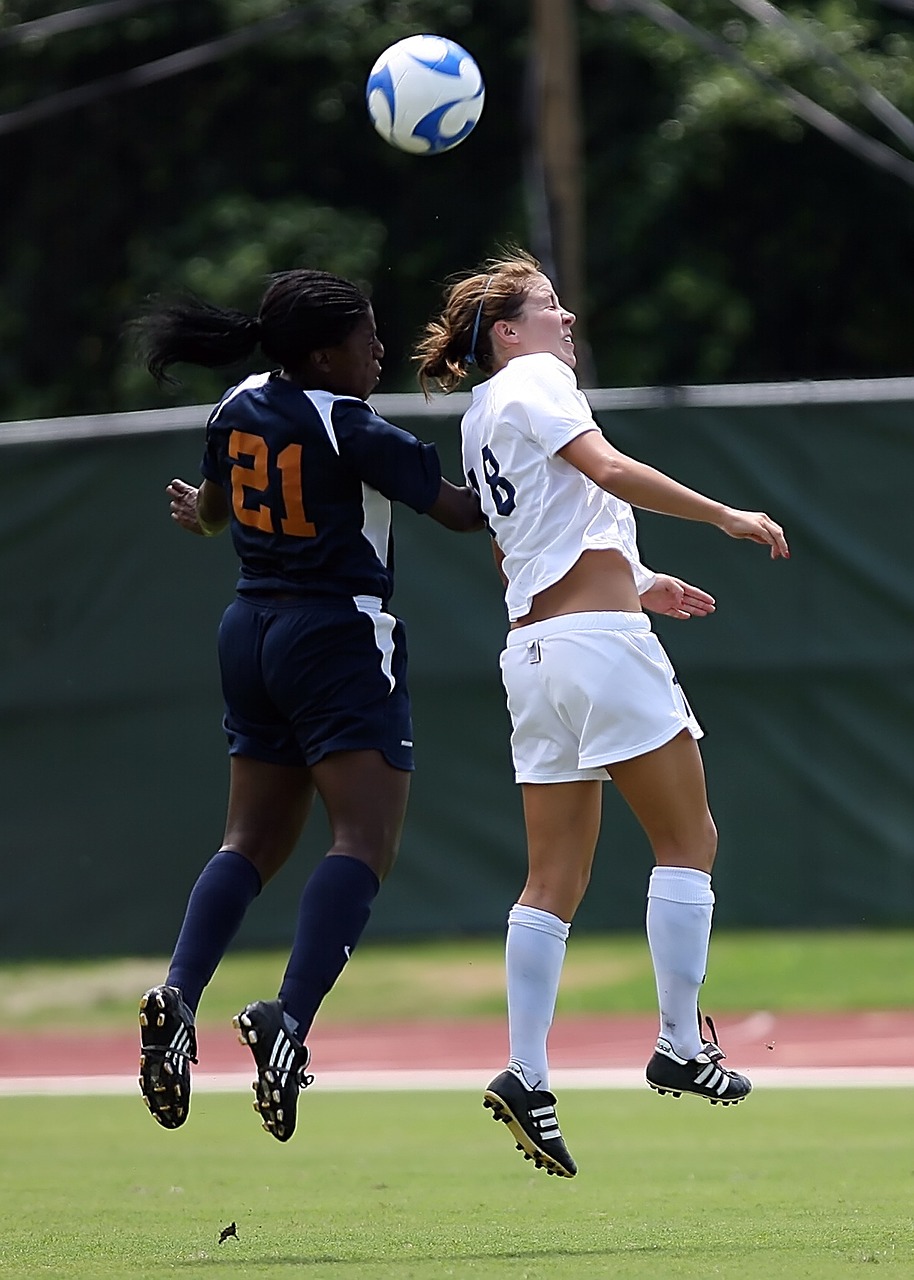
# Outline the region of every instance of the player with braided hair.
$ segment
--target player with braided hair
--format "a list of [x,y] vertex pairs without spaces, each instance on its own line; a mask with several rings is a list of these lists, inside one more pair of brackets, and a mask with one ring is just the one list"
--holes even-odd
[[170,366],[182,362],[216,368],[247,359],[259,348],[273,369],[250,375],[226,392],[209,417],[199,488],[176,478],[168,487],[173,520],[192,533],[209,537],[228,527],[241,565],[236,595],[225,611],[219,631],[219,656],[230,759],[230,787],[223,843],[195,880],[165,980],[142,997],[140,1089],[153,1117],[167,1129],[178,1128],[188,1117],[198,1002],[255,897],[291,856],[317,793],[328,814],[333,843],[302,891],[291,954],[276,999],[250,1003],[233,1021],[257,1068],[254,1104],[267,1131],[282,1142],[293,1136],[300,1089],[311,1082],[306,1038],[318,1008],[350,957],[369,918],[373,900],[397,853],[414,762],[403,624],[388,611],[393,586],[391,504],[400,502],[457,532],[482,528],[478,496],[443,479],[436,449],[376,415],[366,400],[379,381],[383,352],[369,299],[354,283],[323,271],[292,270],[273,276],[255,317],[193,298],[154,306],[135,322],[145,363],[157,380],[167,380]]

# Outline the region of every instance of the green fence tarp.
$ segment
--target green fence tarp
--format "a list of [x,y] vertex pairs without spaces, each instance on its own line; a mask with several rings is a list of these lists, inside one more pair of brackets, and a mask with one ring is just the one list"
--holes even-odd
[[[734,505],[766,509],[788,530],[793,558],[772,564],[763,548],[729,540],[712,528],[641,514],[641,544],[646,563],[696,582],[716,595],[719,610],[709,620],[654,621],[707,735],[702,743],[712,805],[721,835],[715,882],[721,926],[845,926],[907,923],[914,915],[914,566],[909,510],[914,434],[911,403],[629,410],[597,415],[617,446]],[[162,434],[3,447],[0,565],[6,596],[0,672],[0,836],[6,869],[0,903],[0,957],[168,953],[196,872],[221,842],[227,775],[215,648],[215,628],[233,589],[236,567],[230,543],[189,538],[169,522],[165,484],[174,474],[196,479],[203,433],[170,431]],[[487,535],[456,536],[402,508],[395,515],[398,584],[393,606],[408,626],[418,765],[399,863],[380,896],[372,924],[373,937],[499,932],[525,877],[520,795],[511,778],[507,726],[497,662],[506,625]],[[650,854],[640,830],[607,784],[604,825],[593,881],[575,929],[641,928]],[[287,945],[302,882],[328,842],[323,816],[316,812],[296,857],[256,901],[242,930],[239,946]],[[403,423],[439,443],[449,475],[458,478],[457,422],[441,418]]]

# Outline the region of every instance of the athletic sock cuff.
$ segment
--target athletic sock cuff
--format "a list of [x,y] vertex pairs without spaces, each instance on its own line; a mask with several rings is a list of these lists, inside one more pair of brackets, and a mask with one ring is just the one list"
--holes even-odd
[[262,880],[260,874],[252,862],[242,854],[233,849],[223,847],[213,856],[212,863],[216,865],[233,865],[237,870],[237,874],[247,878],[252,896],[257,897],[262,890]]
[[563,941],[567,940],[571,926],[553,914],[536,908],[515,904],[508,915],[508,927],[520,925],[558,938]]
[[696,869],[662,866],[653,868],[648,887],[648,897],[692,905],[714,905],[715,897],[711,887],[711,878],[709,874]]

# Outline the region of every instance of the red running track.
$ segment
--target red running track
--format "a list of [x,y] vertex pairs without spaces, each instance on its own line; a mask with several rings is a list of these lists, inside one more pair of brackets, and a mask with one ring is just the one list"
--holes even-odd
[[[914,1010],[835,1014],[770,1014],[761,1012],[717,1018],[718,1032],[729,1063],[736,1067],[819,1068],[914,1067]],[[344,1071],[455,1069],[490,1072],[501,1067],[508,1056],[504,1019],[317,1024],[309,1038],[314,1068],[322,1072]],[[0,1040],[0,1078],[136,1074],[139,1032],[131,1032],[83,1037],[72,1033],[8,1036]],[[550,1038],[550,1063],[553,1068],[644,1068],[657,1034],[656,1018],[642,1015],[604,1017],[559,1015]],[[230,1027],[202,1026],[199,1032],[200,1071],[213,1073],[245,1071],[251,1058]]]

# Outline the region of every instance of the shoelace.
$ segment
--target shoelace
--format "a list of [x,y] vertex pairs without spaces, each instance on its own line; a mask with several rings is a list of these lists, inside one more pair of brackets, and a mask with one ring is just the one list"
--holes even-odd
[[703,1038],[703,1050],[713,1064],[725,1059],[726,1055],[720,1047],[715,1025],[710,1016],[703,1015],[699,1006],[697,1010],[700,1036],[702,1032],[702,1024],[706,1025],[710,1036],[710,1041]]

